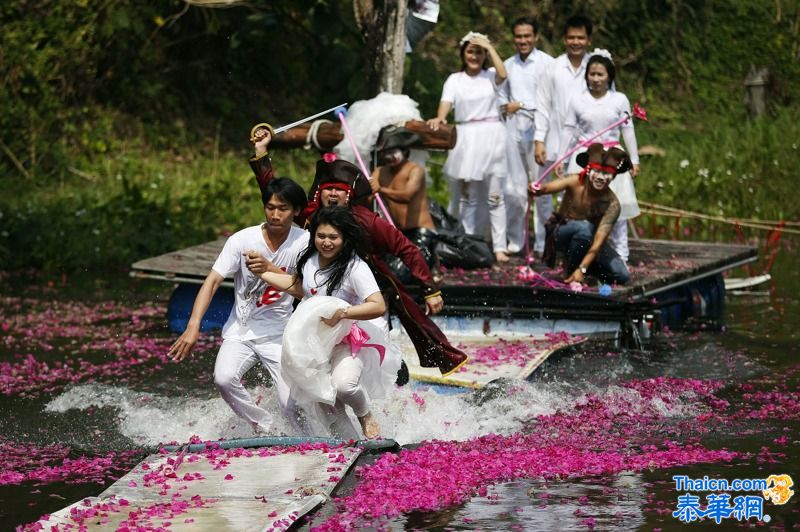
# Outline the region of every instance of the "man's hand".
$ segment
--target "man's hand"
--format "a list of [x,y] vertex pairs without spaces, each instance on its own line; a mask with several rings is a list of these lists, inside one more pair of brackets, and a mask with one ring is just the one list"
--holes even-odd
[[373,177],[373,178],[369,180],[369,183],[373,194],[377,194],[380,193],[381,186],[380,185],[379,179],[377,177]]
[[425,315],[434,315],[439,313],[443,308],[444,303],[440,294],[436,296],[425,299],[426,310]]
[[564,163],[559,163],[561,164],[556,165],[554,169],[554,173],[557,178],[563,178],[565,174],[566,169]]
[[267,148],[272,139],[272,136],[268,128],[260,128],[254,133],[252,141],[254,145],[255,149],[256,155],[259,156],[267,152]]
[[634,164],[633,163],[631,171],[630,169],[630,174],[632,178],[636,178],[639,175],[640,171],[640,165],[638,164]]
[[568,284],[573,282],[584,283],[584,275],[578,267],[569,277],[563,281]]
[[192,353],[193,348],[197,341],[199,336],[199,331],[194,328],[189,326],[173,345],[170,348],[167,354],[173,361],[180,362]]
[[270,271],[275,272],[277,267],[270,261],[255,250],[250,250],[243,253],[245,260],[245,264],[252,273],[256,275]]
[[534,146],[534,158],[536,162],[539,166],[544,166],[547,160],[547,156],[545,144],[540,141],[535,141]]
[[506,104],[501,105],[501,110],[503,114],[510,115],[515,113],[522,108],[522,102],[513,101],[515,102],[510,102]]

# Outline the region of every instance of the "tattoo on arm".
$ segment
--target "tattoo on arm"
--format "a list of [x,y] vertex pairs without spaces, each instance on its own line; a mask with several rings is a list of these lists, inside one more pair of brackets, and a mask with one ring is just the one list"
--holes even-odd
[[602,233],[606,235],[610,234],[614,224],[619,217],[621,211],[621,207],[618,200],[615,198],[610,202],[606,211],[598,225],[597,233]]

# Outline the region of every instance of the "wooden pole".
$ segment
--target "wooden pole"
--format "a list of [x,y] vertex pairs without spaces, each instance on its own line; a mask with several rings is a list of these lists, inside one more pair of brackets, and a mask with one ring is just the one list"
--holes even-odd
[[[331,149],[345,138],[339,123],[321,122],[317,130],[316,137],[316,144],[308,137],[312,124],[303,124],[276,135],[275,139],[270,144],[270,149],[277,148],[291,149],[304,147],[308,144],[313,147],[319,146],[321,150],[326,151]],[[424,121],[413,120],[405,122],[404,127],[417,134],[421,139],[419,144],[411,147],[424,149],[447,150],[454,148],[457,138],[455,125],[441,125],[437,131],[433,131]]]

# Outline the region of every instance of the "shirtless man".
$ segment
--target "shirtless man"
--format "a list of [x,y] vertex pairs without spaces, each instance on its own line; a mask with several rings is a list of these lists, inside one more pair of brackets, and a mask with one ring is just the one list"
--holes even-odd
[[616,175],[631,169],[631,161],[625,152],[618,148],[604,149],[602,144],[595,143],[590,146],[588,151],[579,155],[576,162],[585,168],[580,174],[572,174],[560,179],[541,185],[534,182],[528,187],[533,196],[565,192],[559,211],[548,220],[545,256],[554,257],[555,250],[567,252],[567,261],[565,272],[570,273],[564,282],[584,282],[584,276],[589,273],[605,282],[626,283],[630,276],[625,264],[607,242],[611,230],[620,213],[620,205],[615,194],[607,187]]
[[424,168],[409,159],[409,147],[420,139],[417,135],[402,127],[385,128],[378,143],[379,158],[384,164],[373,170],[371,184],[373,193],[379,193],[385,200],[390,213],[398,228],[404,231],[416,228],[436,229],[428,209]]
[[429,267],[433,270],[434,278],[438,277],[438,261],[435,252],[437,237],[434,223],[429,211],[424,168],[409,159],[409,148],[419,140],[419,136],[402,127],[389,126],[383,130],[378,142],[379,160],[384,164],[375,168],[371,176],[370,185],[373,193],[378,193],[385,201],[388,210],[398,229],[419,248]]

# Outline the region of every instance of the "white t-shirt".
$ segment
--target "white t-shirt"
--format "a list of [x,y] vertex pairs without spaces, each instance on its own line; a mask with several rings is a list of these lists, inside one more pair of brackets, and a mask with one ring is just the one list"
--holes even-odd
[[494,69],[483,70],[475,76],[470,76],[463,71],[451,74],[447,79],[443,88],[441,100],[453,103],[456,123],[460,123],[490,119],[500,119],[498,95],[498,88],[495,82],[496,73]]
[[296,226],[292,226],[286,239],[276,251],[271,251],[264,240],[261,224],[241,230],[229,237],[212,268],[216,272],[224,277],[233,276],[235,296],[234,306],[222,331],[223,339],[252,340],[269,336],[282,335],[285,326],[292,312],[293,297],[283,292],[279,300],[266,305],[262,301],[267,285],[260,277],[248,271],[243,254],[251,249],[260,253],[276,265],[286,269],[287,273],[293,273],[297,258],[308,244],[308,232]]
[[[330,271],[320,270],[318,253],[314,253],[303,266],[303,291],[307,299],[316,295],[330,295],[343,300],[352,305],[363,304],[368,296],[381,291],[368,265],[360,258],[355,256],[342,279],[341,285],[332,294],[328,294],[326,282],[330,276]],[[369,321],[385,330],[388,326],[388,321],[382,316]]]

